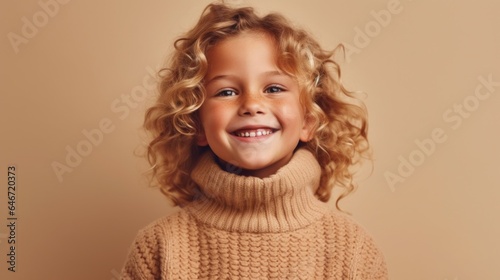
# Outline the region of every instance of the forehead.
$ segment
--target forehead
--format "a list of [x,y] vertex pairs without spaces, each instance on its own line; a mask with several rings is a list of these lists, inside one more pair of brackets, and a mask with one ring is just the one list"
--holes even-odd
[[208,68],[207,77],[215,72],[228,71],[232,72],[237,70],[240,71],[261,70],[265,68],[273,68],[265,70],[278,70],[277,65],[277,54],[276,45],[273,39],[268,35],[262,32],[245,32],[232,37],[227,38],[217,43],[207,52]]

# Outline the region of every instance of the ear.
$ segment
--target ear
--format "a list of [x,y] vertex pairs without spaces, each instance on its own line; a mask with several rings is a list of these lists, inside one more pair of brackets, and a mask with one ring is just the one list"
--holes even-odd
[[208,142],[205,134],[204,131],[200,131],[196,136],[196,141],[197,145],[202,146],[208,146]]
[[313,138],[315,129],[316,127],[316,119],[311,116],[310,114],[306,114],[304,118],[304,122],[300,135],[300,141],[304,142],[308,142],[309,141]]

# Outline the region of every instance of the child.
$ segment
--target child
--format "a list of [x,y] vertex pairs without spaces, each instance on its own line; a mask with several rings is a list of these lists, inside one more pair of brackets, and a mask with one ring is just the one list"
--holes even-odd
[[280,15],[257,16],[251,8],[232,8],[222,4],[211,4],[205,10],[196,26],[183,37],[175,42],[175,51],[168,68],[163,70],[158,101],[146,114],[145,127],[154,137],[148,147],[148,157],[162,192],[182,208],[180,212],[158,220],[139,232],[122,272],[123,279],[387,279],[387,272],[383,256],[363,229],[339,211],[331,211],[325,202],[329,200],[334,185],[345,188],[339,199],[353,191],[352,176],[349,168],[368,152],[366,113],[363,104],[341,85],[339,67],[308,33],[294,27]]

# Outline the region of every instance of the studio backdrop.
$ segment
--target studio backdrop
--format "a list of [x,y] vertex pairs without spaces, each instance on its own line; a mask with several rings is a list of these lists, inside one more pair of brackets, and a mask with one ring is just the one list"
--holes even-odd
[[[137,231],[156,219],[176,211],[158,190],[148,187],[148,178],[143,175],[148,167],[144,158],[139,157],[146,139],[141,127],[145,109],[153,102],[157,71],[172,50],[174,40],[194,24],[209,1],[179,0],[118,1],[42,0],[5,1],[0,2],[0,88],[0,278],[12,280],[51,279],[119,279],[119,273]],[[375,159],[363,167],[356,178],[359,188],[340,204],[371,234],[385,255],[391,279],[403,280],[438,279],[443,280],[500,279],[500,130],[500,22],[498,18],[499,2],[491,0],[472,1],[444,0],[310,1],[288,0],[227,0],[234,6],[252,6],[262,14],[275,10],[312,33],[325,49],[334,49],[340,42],[345,45],[345,55],[337,56],[345,85],[351,90],[362,91],[369,111],[369,136]]]

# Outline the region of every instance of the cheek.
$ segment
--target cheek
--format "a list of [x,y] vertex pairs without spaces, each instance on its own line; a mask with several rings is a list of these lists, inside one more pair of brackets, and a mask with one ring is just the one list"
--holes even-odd
[[304,113],[302,108],[297,102],[293,102],[291,103],[282,103],[278,108],[278,112],[279,118],[283,126],[296,126],[300,128],[302,125],[304,121]]
[[210,106],[203,104],[199,110],[199,114],[200,122],[202,126],[205,131],[206,132],[209,125],[210,125],[211,121],[211,117],[212,117],[210,113]]
[[200,109],[200,119],[203,126],[205,130],[215,129],[225,125],[226,121],[228,118],[228,111],[223,104],[215,104],[209,103],[203,105]]

